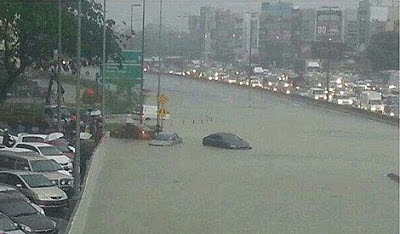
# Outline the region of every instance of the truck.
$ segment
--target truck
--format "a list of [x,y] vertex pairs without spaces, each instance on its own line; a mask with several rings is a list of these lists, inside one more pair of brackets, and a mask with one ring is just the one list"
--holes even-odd
[[381,93],[374,91],[362,91],[360,95],[360,108],[362,109],[371,111],[376,112],[381,112],[381,114],[384,110],[384,106]]
[[[142,119],[145,120],[157,119],[157,106],[149,105],[143,105],[143,112]],[[139,107],[133,112],[134,116],[134,119],[140,119],[140,107]],[[165,120],[170,118],[170,114],[168,113],[165,117],[161,118]]]
[[293,69],[295,73],[300,74],[306,74],[309,72],[316,71],[320,71],[321,69],[320,61],[317,59],[296,59],[293,64]]

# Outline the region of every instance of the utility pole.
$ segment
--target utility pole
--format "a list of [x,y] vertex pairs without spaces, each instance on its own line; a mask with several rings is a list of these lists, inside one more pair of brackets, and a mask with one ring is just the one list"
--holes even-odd
[[103,136],[105,136],[105,79],[106,59],[106,15],[106,0],[104,0],[103,7],[103,39],[102,64],[102,112]]
[[181,52],[182,60],[183,62],[184,54],[184,50],[183,35],[183,27],[184,23],[183,19],[188,18],[190,17],[188,16],[183,15],[179,16],[176,16],[181,19],[181,20],[180,37],[179,35],[180,39],[181,47]]
[[142,58],[141,62],[142,72],[141,81],[140,100],[141,107],[140,110],[140,124],[144,123],[143,122],[144,96],[144,68],[143,70],[144,64],[144,50],[145,32],[145,0],[143,0],[142,5],[143,5],[142,8]]
[[159,26],[158,45],[158,55],[159,53],[158,62],[158,75],[157,102],[157,126],[160,127],[161,127],[161,129],[158,130],[162,130],[162,123],[163,124],[159,114],[160,108],[160,103],[159,98],[161,91],[161,42],[162,24],[162,0],[160,0],[160,7]]
[[250,86],[251,74],[251,66],[252,60],[251,62],[252,58],[252,39],[253,29],[252,25],[253,17],[253,13],[250,13],[250,35],[249,50],[248,67],[248,76],[249,84]]
[[329,90],[330,72],[330,66],[331,54],[331,50],[332,36],[330,31],[331,25],[331,23],[332,9],[337,7],[335,7],[329,6],[331,7],[326,7],[328,10],[329,14],[329,18],[327,31],[328,37],[329,37],[327,41],[328,43],[328,48],[327,65],[326,84],[327,89],[326,94],[326,101],[329,102]]
[[248,67],[248,84],[250,88],[248,90],[248,102],[250,108],[251,96],[251,72],[252,54],[252,37],[253,32],[252,28],[253,22],[253,13],[251,12],[249,12],[250,16],[250,33],[249,46],[249,50]]
[[138,6],[142,6],[139,4],[132,4],[131,7],[131,15],[130,30],[130,34],[131,46],[131,50],[133,50],[133,34],[134,36],[133,31],[133,8]]
[[81,0],[78,0],[78,21],[77,44],[77,73],[76,96],[76,133],[75,156],[73,162],[74,185],[74,189],[75,195],[76,200],[80,199],[81,188],[80,163],[80,122],[81,100],[80,96],[81,96],[80,90],[81,68],[81,23],[82,11]]
[[58,0],[58,56],[57,83],[57,115],[58,113],[57,122],[57,127],[58,131],[61,131],[61,106],[61,86],[60,82],[61,68],[61,24],[61,0]]

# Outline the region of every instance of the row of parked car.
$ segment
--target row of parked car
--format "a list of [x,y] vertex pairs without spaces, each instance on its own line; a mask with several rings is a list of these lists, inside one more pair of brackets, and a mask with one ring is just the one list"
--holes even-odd
[[2,221],[0,223],[0,232],[11,233],[58,233],[57,223],[53,220],[45,215],[45,210],[56,209],[61,209],[69,206],[69,201],[73,194],[74,177],[70,174],[73,172],[72,161],[75,150],[63,137],[63,133],[53,133],[48,135],[40,134],[18,134],[18,136],[6,135],[8,131],[0,130],[0,142],[4,142],[4,136],[13,142],[11,147],[6,147],[0,144],[0,217]]

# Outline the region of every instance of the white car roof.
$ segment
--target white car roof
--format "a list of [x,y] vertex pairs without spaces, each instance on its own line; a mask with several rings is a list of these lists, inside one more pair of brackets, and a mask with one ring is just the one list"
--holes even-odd
[[27,149],[21,148],[4,148],[0,149],[0,150],[14,152],[34,152],[32,151]]
[[20,142],[15,145],[18,145],[23,144],[30,145],[36,147],[41,147],[48,146],[53,147],[55,146],[46,143],[30,142]]

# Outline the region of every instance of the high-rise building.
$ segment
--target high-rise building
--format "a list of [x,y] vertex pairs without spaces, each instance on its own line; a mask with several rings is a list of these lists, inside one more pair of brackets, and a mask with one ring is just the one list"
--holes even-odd
[[358,13],[357,9],[346,9],[344,12],[344,37],[345,35],[344,41],[348,49],[353,50],[357,50],[358,46],[358,37],[359,39],[358,30]]
[[391,4],[383,3],[379,0],[377,1],[363,0],[359,2],[358,12],[359,42],[359,50],[364,51],[368,47],[371,37],[376,34],[380,32],[393,31],[398,31],[399,20],[399,16],[398,3],[393,1]]
[[294,50],[292,40],[295,27],[293,27],[293,23],[297,20],[298,14],[297,15],[298,9],[293,4],[284,2],[274,3],[264,2],[262,5],[262,11],[259,17],[259,49],[262,60],[265,66],[274,64],[279,65],[287,65],[293,57]]

